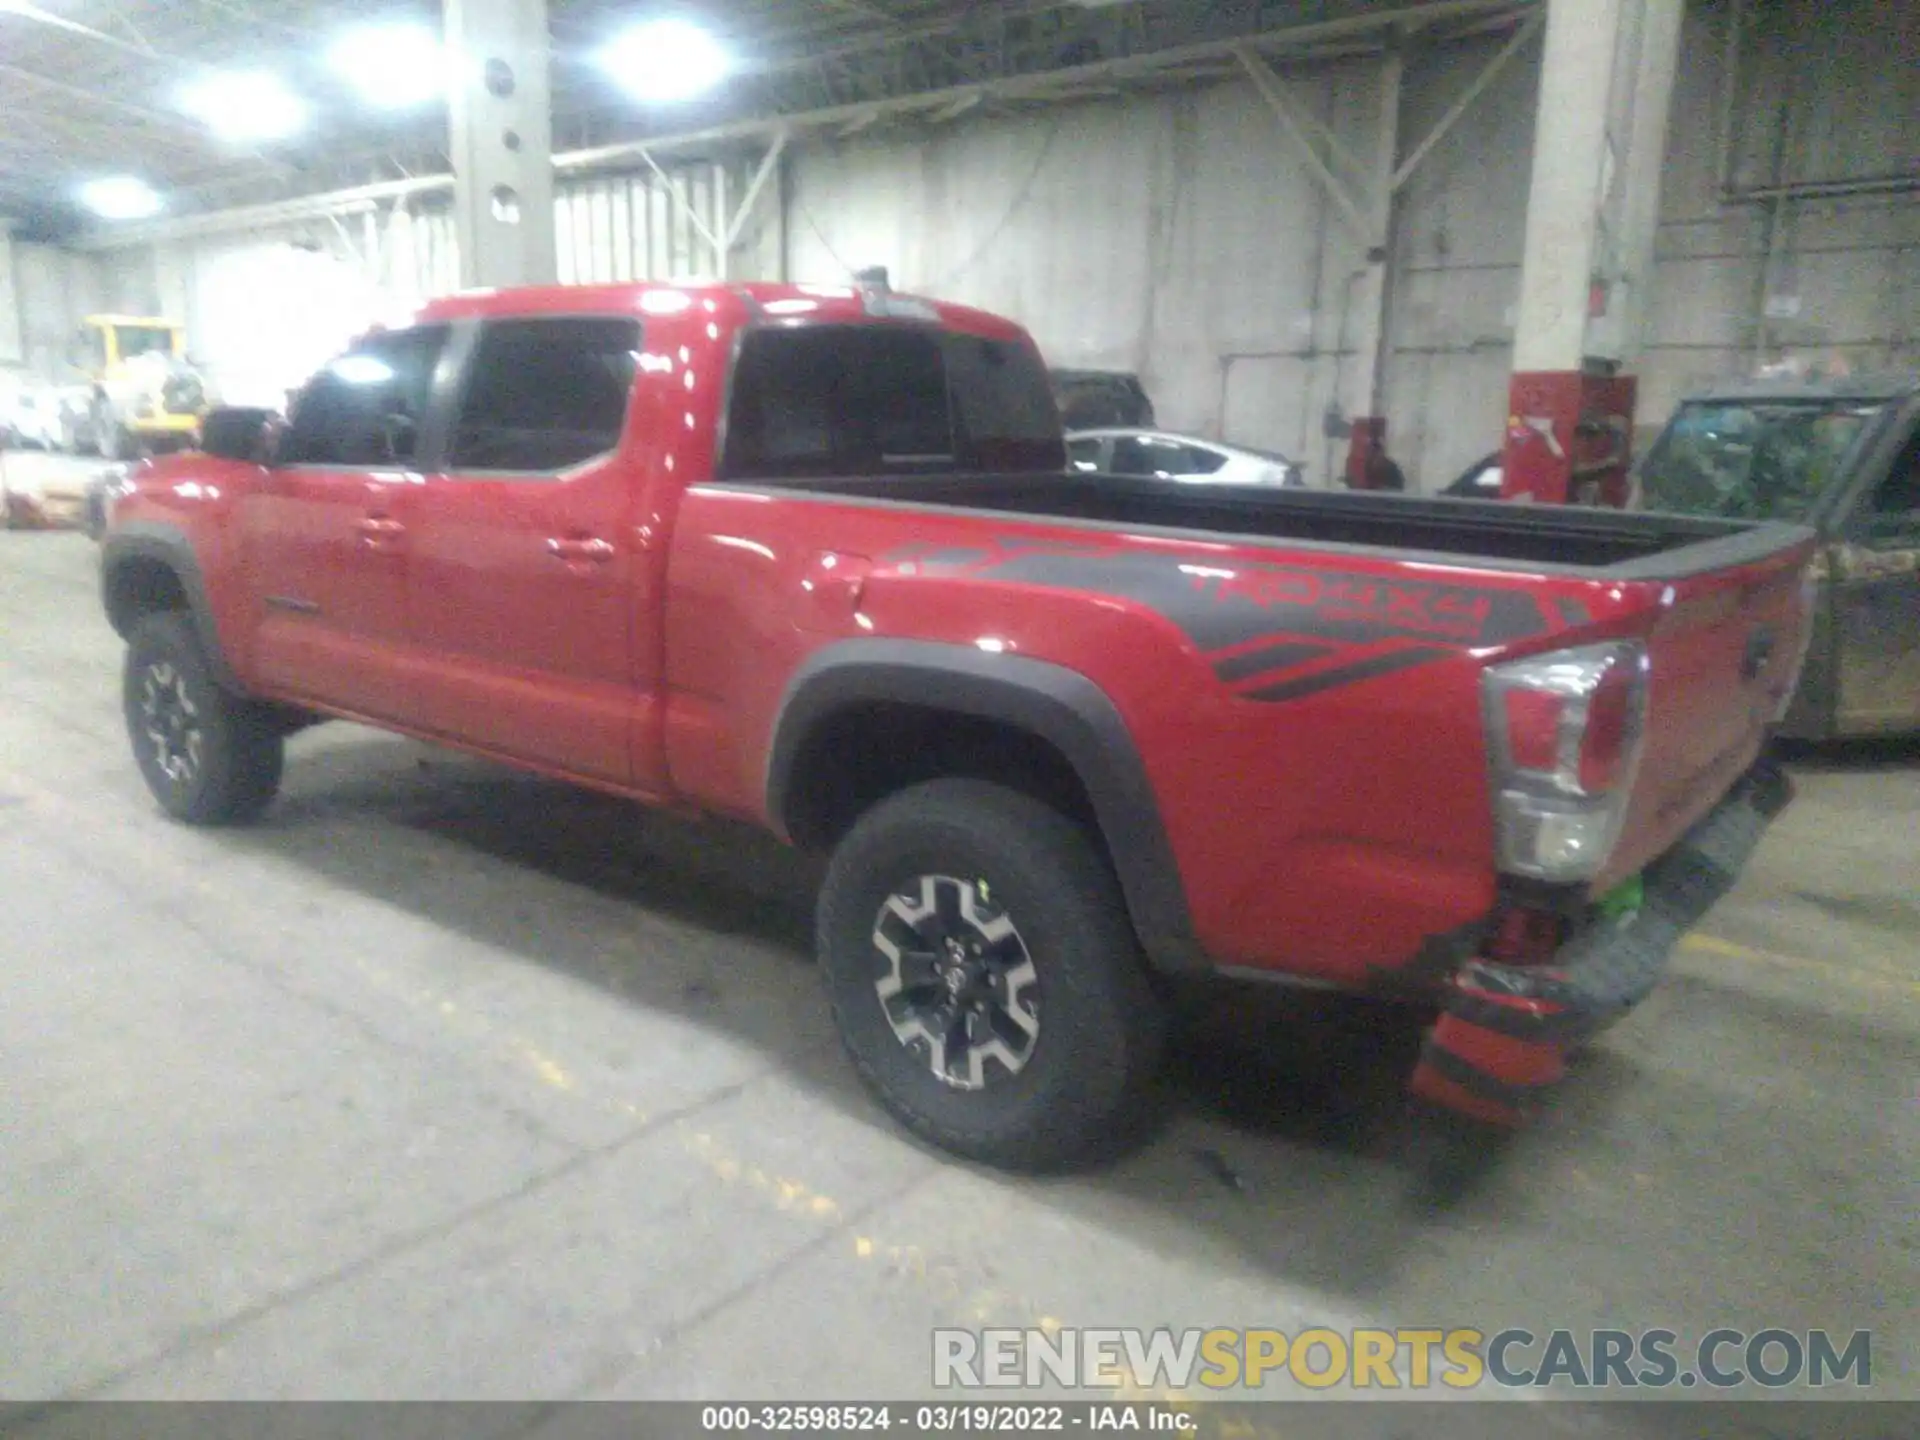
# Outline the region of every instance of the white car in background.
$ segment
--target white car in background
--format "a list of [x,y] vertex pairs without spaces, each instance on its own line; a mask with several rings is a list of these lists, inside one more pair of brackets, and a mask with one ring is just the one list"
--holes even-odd
[[59,449],[65,440],[61,400],[58,393],[22,387],[8,398],[0,415],[0,443],[10,448],[34,448],[49,450]]
[[1304,487],[1302,468],[1282,455],[1251,450],[1191,436],[1146,429],[1102,428],[1071,431],[1066,436],[1071,467],[1078,471],[1165,479],[1185,483],[1284,488]]

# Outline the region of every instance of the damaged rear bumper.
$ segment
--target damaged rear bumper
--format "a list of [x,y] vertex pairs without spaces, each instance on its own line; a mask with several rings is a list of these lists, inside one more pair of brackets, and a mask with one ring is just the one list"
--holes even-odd
[[1732,887],[1768,826],[1792,799],[1792,782],[1780,767],[1765,759],[1750,770],[1718,806],[1643,873],[1643,900],[1638,911],[1596,921],[1543,964],[1517,965],[1471,960],[1455,975],[1411,1083],[1417,1098],[1499,1125],[1520,1123],[1534,1094],[1563,1077],[1567,1052],[1626,1013],[1650,993],[1665,972],[1674,946]]

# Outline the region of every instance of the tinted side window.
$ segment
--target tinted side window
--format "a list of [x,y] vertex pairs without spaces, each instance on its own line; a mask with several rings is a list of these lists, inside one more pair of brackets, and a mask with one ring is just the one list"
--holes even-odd
[[1152,475],[1153,467],[1145,443],[1137,437],[1116,437],[1113,446],[1110,467],[1112,473],[1123,475]]
[[631,394],[641,336],[639,321],[620,318],[557,317],[491,322],[483,330],[474,353],[450,447],[448,468],[546,473],[574,465],[617,448]]
[[1196,446],[1189,446],[1184,449],[1187,458],[1185,474],[1210,474],[1218,471],[1226,464],[1227,456],[1219,452]]
[[1896,458],[1886,479],[1876,492],[1874,507],[1878,514],[1908,516],[1920,511],[1920,434],[1916,434],[1904,447]]
[[1096,439],[1077,439],[1068,442],[1068,447],[1070,462],[1076,469],[1099,470],[1101,460],[1102,442]]
[[931,470],[1058,471],[1066,466],[1064,443],[1044,369],[1030,346],[951,333],[919,325],[814,325],[754,330],[746,336],[733,375],[722,475],[740,479],[916,472]]
[[1871,495],[1867,534],[1871,541],[1900,545],[1920,542],[1920,433],[1909,439],[1895,459],[1887,476]]
[[277,463],[367,467],[406,463],[414,459],[420,423],[428,402],[436,365],[447,338],[447,326],[429,326],[377,335],[332,362],[307,384],[296,400],[290,424],[277,451]]
[[1191,473],[1189,452],[1185,446],[1155,439],[1128,436],[1117,438],[1114,444],[1112,473],[1134,476],[1182,475]]
[[955,449],[944,363],[934,331],[876,326],[822,326],[753,331],[745,338],[734,372],[722,472],[733,479],[876,472],[894,467],[952,463]]

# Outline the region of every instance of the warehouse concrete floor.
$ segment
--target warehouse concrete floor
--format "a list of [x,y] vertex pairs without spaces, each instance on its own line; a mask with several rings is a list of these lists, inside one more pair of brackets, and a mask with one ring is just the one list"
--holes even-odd
[[1874,1391],[1915,1399],[1915,1177],[1920,1174],[1920,915],[1914,882],[1920,748],[1892,746],[1808,758],[1800,798],[1656,996],[1585,1058],[1549,1113],[1468,1184],[1437,1187],[1392,1116],[1415,1034],[1399,1014],[1257,992],[1226,992],[1184,1035],[1159,1126],[1145,1149],[1103,1174],[1046,1181],[1012,1179],[949,1162],[908,1142],[859,1091],[840,1058],[807,956],[811,876],[776,847],[727,829],[690,827],[398,739],[335,724],[294,740],[284,798],[257,829],[199,833],[160,820],[130,762],[116,707],[118,644],[97,610],[95,548],[77,534],[0,534],[0,1118],[0,1397],[910,1397],[927,1394],[934,1325],[1616,1327],[1874,1330]]

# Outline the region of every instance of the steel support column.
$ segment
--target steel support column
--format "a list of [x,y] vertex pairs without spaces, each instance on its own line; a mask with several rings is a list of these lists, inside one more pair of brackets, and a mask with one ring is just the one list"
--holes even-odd
[[469,288],[554,283],[557,277],[551,144],[549,46],[546,0],[444,0],[445,37],[451,61],[450,128],[461,283]]
[[16,290],[11,239],[12,224],[7,216],[0,214],[0,365],[18,365],[30,359],[24,349],[21,311]]
[[1621,505],[1627,501],[1635,382],[1622,363],[1637,348],[1658,208],[1658,187],[1679,31],[1679,0],[1548,0],[1504,456],[1504,488],[1509,498]]
[[1643,10],[1629,124],[1627,152],[1622,166],[1617,251],[1619,266],[1614,294],[1608,298],[1607,315],[1617,326],[1607,339],[1622,368],[1633,370],[1646,346],[1668,127],[1685,0],[1641,0]]
[[1352,424],[1345,476],[1349,487],[1360,489],[1382,488],[1381,463],[1385,460],[1387,423],[1384,412],[1384,383],[1389,341],[1390,270],[1392,261],[1395,178],[1399,159],[1399,116],[1404,70],[1404,52],[1397,36],[1380,62],[1374,144],[1366,180],[1364,207],[1366,249],[1351,299],[1356,364],[1346,380],[1343,406]]

